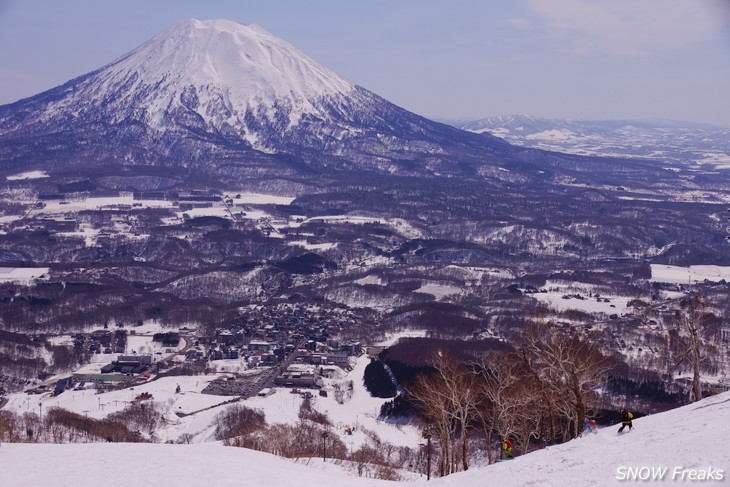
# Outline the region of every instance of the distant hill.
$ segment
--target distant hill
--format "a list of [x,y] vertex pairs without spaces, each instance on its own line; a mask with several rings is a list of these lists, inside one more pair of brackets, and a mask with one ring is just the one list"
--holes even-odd
[[642,157],[693,164],[710,164],[730,168],[730,128],[697,123],[666,120],[630,120],[584,121],[538,118],[527,115],[507,115],[487,118],[469,122],[457,121],[446,122],[459,128],[476,133],[491,134],[519,146],[558,151],[590,156],[631,157]]

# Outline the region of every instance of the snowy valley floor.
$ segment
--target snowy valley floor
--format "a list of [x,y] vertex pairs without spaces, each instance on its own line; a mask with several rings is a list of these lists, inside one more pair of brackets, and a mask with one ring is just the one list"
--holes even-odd
[[[521,457],[511,461],[468,471],[432,481],[434,485],[473,487],[499,485],[552,487],[621,485],[646,482],[627,478],[630,468],[666,469],[663,478],[650,483],[729,485],[730,441],[727,437],[730,430],[730,393],[724,393],[694,404],[634,421],[635,430],[627,434],[617,435],[617,426],[603,429],[596,434]],[[336,469],[322,469],[321,460],[312,460],[310,467],[259,452],[207,443],[187,445],[145,444],[1,444],[0,449],[0,485],[25,486],[84,487],[162,484],[181,486],[342,486],[392,485],[394,483],[348,476]],[[702,480],[696,477],[707,477],[710,471],[713,478]],[[650,470],[637,470],[642,477]],[[684,479],[677,469],[684,469]]]

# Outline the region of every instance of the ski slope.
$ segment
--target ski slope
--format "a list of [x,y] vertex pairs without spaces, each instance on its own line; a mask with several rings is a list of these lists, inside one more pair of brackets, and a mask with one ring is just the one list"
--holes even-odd
[[[641,481],[627,477],[632,471],[639,475],[664,475],[654,481],[676,485],[706,484],[727,486],[730,467],[730,442],[727,437],[730,414],[730,393],[723,393],[695,404],[636,420],[634,432],[617,435],[618,426],[602,429],[598,433],[491,466],[473,468],[468,471],[432,481],[435,486],[465,487],[498,485],[555,487],[619,485]],[[97,487],[101,481],[106,485],[163,484],[179,487],[206,485],[225,486],[318,486],[322,487],[395,485],[391,482],[349,477],[335,469],[322,469],[318,458],[310,461],[315,468],[263,453],[211,443],[186,445],[150,444],[107,444],[1,444],[0,449],[0,485],[72,487]],[[699,480],[711,474],[714,478]]]
[[633,420],[634,431],[617,435],[619,425],[607,428],[568,443],[547,448],[516,459],[481,469],[475,469],[442,479],[443,485],[454,486],[495,485],[535,486],[546,487],[623,485],[643,481],[625,478],[630,467],[642,475],[649,469],[666,469],[662,482],[678,485],[688,485],[703,481],[689,479],[689,474],[685,472],[683,481],[681,471],[675,475],[675,469],[723,471],[723,480],[704,480],[711,485],[727,485],[730,472],[730,441],[728,437],[730,417],[730,393],[726,392],[697,403],[666,412]]

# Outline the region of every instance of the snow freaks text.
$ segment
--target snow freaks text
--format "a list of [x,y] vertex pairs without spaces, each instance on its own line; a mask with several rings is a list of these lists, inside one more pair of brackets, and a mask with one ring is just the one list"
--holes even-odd
[[673,468],[665,467],[618,467],[615,479],[622,481],[664,481],[668,480],[675,481],[721,481],[725,479],[725,474],[724,470],[711,467],[701,468],[687,468],[678,466]]

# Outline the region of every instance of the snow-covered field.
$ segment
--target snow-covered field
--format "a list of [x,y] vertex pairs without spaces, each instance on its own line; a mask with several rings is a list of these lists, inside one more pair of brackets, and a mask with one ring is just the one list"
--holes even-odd
[[25,180],[34,179],[47,178],[50,176],[44,171],[36,170],[38,171],[30,171],[8,176],[7,176],[6,180]]
[[562,311],[575,310],[593,314],[603,313],[604,314],[620,314],[628,311],[627,304],[631,298],[614,296],[602,298],[589,297],[583,296],[583,299],[577,298],[573,296],[569,296],[565,299],[566,294],[563,292],[548,292],[531,294],[530,296],[545,304],[550,308],[557,311]]
[[422,330],[409,329],[407,330],[387,334],[384,339],[376,344],[377,346],[386,347],[392,346],[398,342],[402,338],[421,338],[427,336],[427,330]]
[[29,268],[0,267],[0,282],[17,282],[27,284],[31,283],[35,280],[40,278],[49,272],[49,268],[45,267]]
[[357,224],[376,223],[385,224],[388,222],[384,219],[377,218],[360,216],[340,215],[330,215],[328,216],[318,216],[309,218],[304,221],[322,221],[338,223],[350,223]]
[[353,282],[356,284],[363,285],[377,285],[381,286],[385,284],[385,281],[379,277],[375,274],[370,274]]
[[531,297],[546,305],[552,310],[559,311],[575,310],[592,314],[621,314],[629,311],[627,304],[633,298],[605,294],[605,290],[596,285],[578,282],[554,281],[548,280],[541,292],[527,294]]
[[111,208],[117,206],[132,206],[136,205],[140,207],[151,208],[168,208],[172,207],[172,202],[163,200],[135,200],[131,194],[124,196],[98,197],[93,197],[75,200],[54,200],[46,202],[44,208],[36,210],[38,214],[52,214],[76,212],[86,210],[96,210],[104,208]]
[[448,296],[460,293],[463,290],[459,287],[446,284],[435,282],[426,282],[428,283],[423,283],[421,287],[415,290],[414,292],[419,293],[424,293],[433,295],[437,300],[441,300],[447,296]]
[[[730,466],[730,447],[725,426],[730,420],[730,393],[723,393],[700,402],[667,412],[634,420],[635,430],[618,436],[616,426],[602,429],[596,434],[490,466],[472,468],[468,471],[432,480],[433,485],[464,487],[500,485],[555,487],[576,486],[580,487],[653,483],[672,485],[727,485]],[[0,484],[18,486],[97,487],[101,481],[106,485],[151,484],[163,483],[180,487],[207,485],[223,486],[341,486],[393,486],[392,482],[348,477],[336,470],[313,468],[264,453],[212,443],[187,445],[139,444],[107,444],[58,445],[38,444],[3,444],[0,448]],[[649,475],[656,475],[656,481],[639,481]]]
[[[125,351],[127,354],[134,353],[141,355],[156,354],[157,352],[164,353],[171,353],[167,351],[177,351],[181,346],[173,347],[166,346],[159,342],[153,342],[153,335],[137,335],[139,334],[131,335],[131,334],[127,336],[127,343]],[[183,344],[182,340],[180,343]]]
[[365,442],[366,438],[362,432],[363,428],[376,432],[382,440],[398,445],[416,447],[421,439],[421,431],[412,426],[398,426],[378,420],[381,406],[391,399],[385,399],[372,397],[365,387],[363,381],[364,371],[369,362],[368,357],[364,355],[359,357],[353,369],[345,379],[353,381],[352,397],[343,404],[338,404],[331,393],[326,397],[317,397],[316,409],[327,413],[334,423],[356,428],[352,436],[342,436],[346,444],[351,444],[356,448]]
[[291,241],[286,244],[292,246],[299,246],[304,248],[308,250],[328,250],[333,248],[337,246],[337,243],[330,243],[310,244],[303,240],[304,241]]
[[217,372],[224,373],[228,373],[245,374],[249,371],[248,366],[243,360],[244,359],[238,358],[240,359],[230,359],[214,360],[209,362],[208,366],[215,370]]
[[236,194],[232,193],[226,193],[225,195],[226,199],[232,199],[235,204],[266,205],[276,204],[277,205],[289,205],[296,199],[293,197],[288,197],[278,196],[256,193],[240,193]]
[[725,266],[705,265],[696,265],[688,267],[682,267],[659,264],[651,264],[651,280],[655,282],[673,283],[680,284],[688,284],[706,281],[718,282],[722,280],[730,280],[730,267]]

